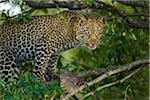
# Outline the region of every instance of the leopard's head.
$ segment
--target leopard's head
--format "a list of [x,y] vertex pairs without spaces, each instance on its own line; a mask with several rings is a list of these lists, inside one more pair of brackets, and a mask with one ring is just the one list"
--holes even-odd
[[76,35],[76,39],[81,40],[85,43],[88,47],[89,48],[93,50],[96,49],[96,48],[99,43],[99,39],[102,34],[103,29],[105,25],[105,19],[106,18],[102,17],[97,18],[92,16],[93,17],[89,16],[85,17],[86,16],[77,16],[79,17],[74,17],[70,20],[72,20],[74,24],[73,25],[73,29]]

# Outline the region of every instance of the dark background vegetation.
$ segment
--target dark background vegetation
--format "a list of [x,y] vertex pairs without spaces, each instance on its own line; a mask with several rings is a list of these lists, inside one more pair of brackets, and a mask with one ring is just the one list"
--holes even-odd
[[[114,66],[126,64],[137,60],[149,57],[149,16],[148,1],[140,0],[134,0],[136,3],[130,2],[126,4],[118,2],[122,0],[104,0],[100,1],[106,5],[97,9],[93,7],[82,9],[76,9],[77,13],[78,12],[95,15],[96,16],[105,16],[107,20],[106,25],[104,29],[104,34],[100,40],[100,44],[97,49],[92,51],[86,48],[84,45],[79,48],[73,49],[65,52],[61,54],[59,60],[58,65],[58,69],[67,69],[72,72],[79,73],[80,71],[91,70],[102,68],[110,68]],[[57,81],[50,84],[43,84],[38,81],[29,71],[22,71],[20,80],[18,81],[16,85],[10,84],[7,86],[0,82],[1,90],[1,99],[8,100],[18,100],[22,99],[24,100],[28,99],[33,100],[39,100],[43,99],[45,100],[49,100],[52,95],[57,100],[59,100],[59,95],[64,92]],[[149,100],[149,74],[148,67],[146,67],[131,78],[124,82],[124,83],[107,88],[100,91],[95,92],[95,94],[91,96],[86,98],[86,100],[145,100]],[[27,6],[28,2],[23,2],[15,0],[17,4],[18,2],[23,8],[24,13],[18,16],[13,17],[12,19],[22,20],[28,20],[30,15],[48,15],[52,14],[57,13],[64,10],[70,10],[64,7],[63,8],[59,7],[59,3],[57,8],[44,8],[37,9],[35,6],[34,10]],[[115,76],[109,77],[103,81],[83,91],[84,94],[95,89],[101,85],[110,81],[118,79],[126,74],[126,72]],[[89,5],[94,3],[97,0],[82,0],[82,2]],[[7,21],[7,19],[11,19],[5,14],[1,14],[1,18],[3,21]],[[27,69],[32,67],[35,64],[27,64]],[[93,79],[92,76],[86,80],[89,81]],[[125,92],[128,95],[126,95],[128,99],[125,99]],[[141,4],[140,6],[137,4]]]

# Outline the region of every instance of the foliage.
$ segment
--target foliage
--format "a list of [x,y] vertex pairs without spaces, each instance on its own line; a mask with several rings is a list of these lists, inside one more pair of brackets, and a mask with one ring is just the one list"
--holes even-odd
[[24,100],[28,99],[29,100],[33,100],[31,99],[36,100],[34,99],[38,100],[45,99],[43,100],[48,100],[54,96],[54,100],[58,100],[59,97],[60,99],[60,95],[63,94],[63,90],[60,86],[58,81],[54,81],[49,83],[43,83],[38,80],[40,79],[38,79],[32,75],[30,74],[29,76],[29,73],[25,73],[17,82],[18,83],[12,84],[14,83],[10,83],[6,85],[4,85],[4,82],[0,81],[1,93],[1,99],[4,100],[20,100],[20,99]]

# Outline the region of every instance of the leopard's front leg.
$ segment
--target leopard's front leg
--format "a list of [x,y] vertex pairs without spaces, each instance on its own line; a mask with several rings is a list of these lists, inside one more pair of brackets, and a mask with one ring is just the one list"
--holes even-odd
[[45,72],[45,77],[47,81],[50,81],[54,79],[59,79],[57,75],[56,77],[56,69],[58,61],[59,56],[58,55],[57,53],[53,53],[50,57],[48,61],[48,65]]

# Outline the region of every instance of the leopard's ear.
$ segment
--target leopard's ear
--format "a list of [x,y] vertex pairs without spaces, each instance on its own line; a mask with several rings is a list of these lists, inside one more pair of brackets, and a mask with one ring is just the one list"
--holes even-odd
[[106,22],[106,18],[104,17],[100,17],[97,19],[97,23],[98,23],[100,27],[104,26]]

